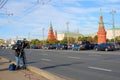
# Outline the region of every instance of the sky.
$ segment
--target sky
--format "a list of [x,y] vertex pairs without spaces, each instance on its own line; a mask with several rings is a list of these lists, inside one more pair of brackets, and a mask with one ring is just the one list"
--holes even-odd
[[[112,22],[112,16],[111,11],[113,10],[115,11],[114,16],[115,29],[116,28],[120,28],[120,0],[77,0],[19,0],[8,0],[6,4],[1,8],[0,9],[0,39],[6,39],[20,37],[18,38],[43,39],[43,34],[44,32],[44,37],[46,40],[50,26],[50,23],[52,23],[53,30],[56,31],[58,32],[56,33],[67,32],[65,31],[69,30],[69,32],[78,32],[84,35],[89,34],[95,34],[98,30],[99,25],[100,9],[102,10],[102,14],[105,28],[106,30],[111,28],[113,27]],[[66,24],[69,23],[68,25]],[[1,3],[0,5],[1,7]],[[44,31],[43,29],[44,27]]]

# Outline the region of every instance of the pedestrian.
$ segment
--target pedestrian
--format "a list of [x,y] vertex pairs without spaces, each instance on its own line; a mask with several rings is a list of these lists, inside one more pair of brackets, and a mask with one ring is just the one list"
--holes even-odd
[[26,57],[24,49],[27,47],[26,40],[27,39],[23,39],[23,42],[22,40],[18,40],[15,46],[16,46],[15,49],[15,53],[16,65],[16,69],[20,69],[21,68],[20,65],[20,61],[22,61],[22,68],[25,69],[26,69]]

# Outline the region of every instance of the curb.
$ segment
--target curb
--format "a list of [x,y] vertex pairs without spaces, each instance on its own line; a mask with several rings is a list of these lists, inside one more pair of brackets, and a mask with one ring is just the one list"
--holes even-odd
[[1,57],[0,58],[1,59],[7,62],[11,62],[12,61],[5,58]]
[[62,78],[61,78],[53,74],[46,71],[40,69],[32,66],[28,66],[27,69],[31,71],[44,77],[50,80],[67,80]]
[[[32,66],[27,66],[27,69],[30,71],[42,76],[49,80],[67,80],[65,79],[64,79],[55,75],[51,73],[40,69]],[[1,59],[7,62],[15,63],[15,62],[2,57],[2,59],[0,56],[0,60]]]

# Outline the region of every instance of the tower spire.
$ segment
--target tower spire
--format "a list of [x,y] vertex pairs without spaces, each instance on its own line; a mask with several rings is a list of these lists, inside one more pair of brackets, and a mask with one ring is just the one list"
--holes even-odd
[[52,28],[52,22],[50,22],[50,30],[54,30]]
[[98,44],[102,43],[106,43],[106,32],[104,26],[103,18],[102,14],[102,10],[100,8],[100,19],[98,31],[97,33],[98,37]]
[[56,38],[53,31],[52,24],[50,21],[50,31],[49,29],[47,40],[49,41],[53,39],[57,39]]
[[50,20],[50,27],[52,27],[52,22]]
[[103,18],[102,13],[102,9],[100,7],[100,19],[99,26],[104,26]]

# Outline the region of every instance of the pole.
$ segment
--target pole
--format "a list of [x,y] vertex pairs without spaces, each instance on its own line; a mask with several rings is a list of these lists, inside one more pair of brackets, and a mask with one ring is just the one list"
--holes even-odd
[[28,34],[28,39],[30,42],[30,31]]
[[114,19],[114,15],[116,12],[117,11],[113,10],[110,12],[112,15],[112,23],[113,29],[113,33],[114,45],[116,41],[115,40],[115,26]]
[[69,22],[66,22],[67,28],[67,41],[69,45]]
[[44,44],[44,28],[42,29],[43,31],[43,46]]

